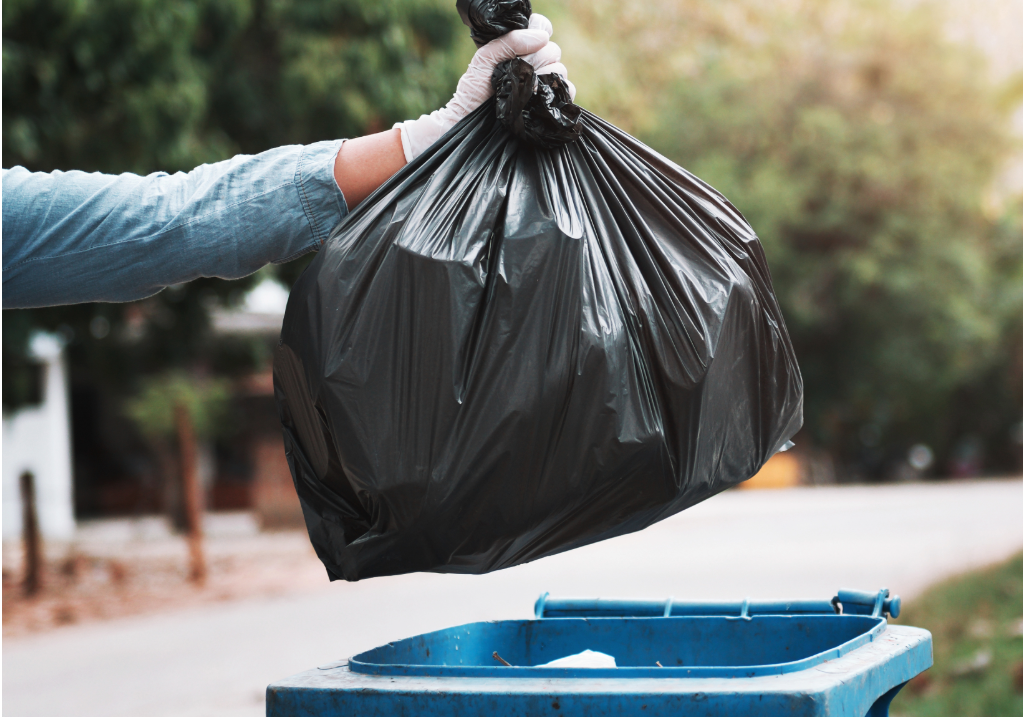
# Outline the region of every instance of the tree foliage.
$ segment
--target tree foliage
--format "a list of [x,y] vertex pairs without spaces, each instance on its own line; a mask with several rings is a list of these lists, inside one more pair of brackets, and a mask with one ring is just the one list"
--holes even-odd
[[282,145],[361,135],[437,107],[450,95],[461,65],[456,50],[467,46],[456,14],[438,0],[186,0],[13,0],[3,4],[3,152],[6,165],[22,164],[32,170],[73,169],[115,172],[186,171],[199,164]]
[[224,420],[227,414],[231,394],[228,382],[222,379],[209,378],[201,379],[176,372],[151,377],[145,381],[140,392],[126,403],[127,414],[146,436],[155,439],[173,438],[177,435],[176,412],[178,406],[182,406],[188,415],[196,436],[200,439],[207,439],[228,433],[229,426]]

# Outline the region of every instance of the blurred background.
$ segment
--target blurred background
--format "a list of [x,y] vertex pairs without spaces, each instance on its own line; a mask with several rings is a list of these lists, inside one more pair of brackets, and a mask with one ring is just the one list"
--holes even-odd
[[[719,189],[745,214],[764,244],[805,380],[805,423],[792,452],[778,455],[750,484],[765,487],[942,483],[1023,474],[1023,0],[536,0],[534,9],[551,17],[581,104],[631,133]],[[145,301],[3,312],[3,503],[4,635],[26,634],[88,620],[322,584],[323,578],[304,538],[273,403],[270,359],[291,285],[308,262],[309,257],[236,281],[202,280],[170,288]],[[3,4],[3,164],[41,171],[170,172],[278,146],[372,133],[445,104],[474,49],[449,0],[9,0]],[[187,480],[195,481],[206,536],[207,590],[201,594],[175,587],[187,577],[181,536],[193,528]],[[23,599],[25,500],[31,492],[45,563],[35,598]],[[949,571],[1008,553],[979,548],[915,578],[914,590]],[[991,545],[1023,548],[1000,532]],[[190,439],[182,450],[182,414]]]

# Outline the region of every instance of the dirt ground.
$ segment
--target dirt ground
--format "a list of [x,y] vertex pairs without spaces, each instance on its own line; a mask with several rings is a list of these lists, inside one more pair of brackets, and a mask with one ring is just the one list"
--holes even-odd
[[260,596],[273,596],[322,589],[328,582],[324,569],[316,557],[304,530],[260,533],[246,516],[235,515],[226,520],[213,518],[204,544],[209,573],[203,586],[190,582],[187,546],[183,537],[172,533],[160,519],[147,519],[141,530],[127,522],[110,521],[103,525],[87,526],[73,544],[47,544],[41,589],[35,596],[26,596],[23,587],[22,548],[18,543],[4,545],[2,583],[3,637],[48,631],[68,625],[186,608],[206,604]]

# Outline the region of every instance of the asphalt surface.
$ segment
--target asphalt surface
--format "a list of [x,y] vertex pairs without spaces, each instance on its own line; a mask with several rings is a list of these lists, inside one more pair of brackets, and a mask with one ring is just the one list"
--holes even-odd
[[884,586],[910,599],[934,582],[958,572],[1006,558],[1023,547],[1023,479],[956,483],[730,492],[644,531],[487,576],[412,575],[348,584],[337,583],[292,597],[234,602],[197,609],[64,628],[45,634],[3,641],[3,713],[9,717],[72,715],[79,717],[254,717],[263,714],[264,687],[274,680],[401,637],[475,620],[529,617],[538,594],[696,599],[831,597],[840,586],[872,590]]

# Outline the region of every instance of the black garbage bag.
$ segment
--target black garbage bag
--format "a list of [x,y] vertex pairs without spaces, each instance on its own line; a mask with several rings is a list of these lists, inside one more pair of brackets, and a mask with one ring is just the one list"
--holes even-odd
[[[496,95],[368,198],[339,225],[292,290],[274,363],[274,378],[287,455],[313,545],[332,579],[352,580],[417,571],[481,573],[504,568],[646,527],[751,477],[801,425],[802,382],[759,240],[739,212],[715,190],[627,134],[572,104],[558,76],[542,77],[532,92],[532,69],[514,60],[495,71]],[[528,2],[501,2],[528,18]]]

